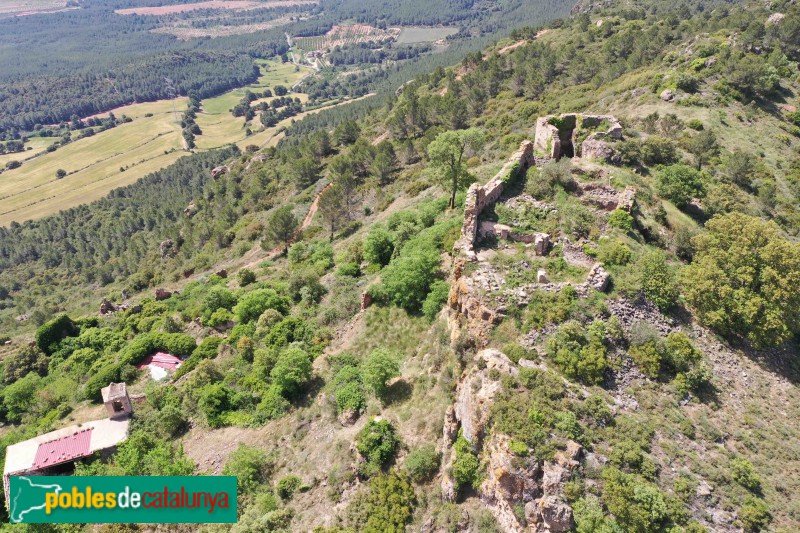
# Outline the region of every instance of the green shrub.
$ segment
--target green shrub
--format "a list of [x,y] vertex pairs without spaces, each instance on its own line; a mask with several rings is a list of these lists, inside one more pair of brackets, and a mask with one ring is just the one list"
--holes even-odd
[[269,309],[273,309],[285,315],[288,311],[290,306],[289,300],[285,297],[279,295],[272,289],[258,289],[241,297],[239,301],[233,309],[233,311],[240,323],[246,323],[256,321],[265,310]]
[[246,445],[240,444],[237,449],[232,452],[228,458],[222,472],[225,475],[237,477],[238,486],[240,491],[245,494],[249,494],[253,492],[262,484],[267,481],[273,466],[266,453],[261,449]]
[[220,309],[225,309],[230,311],[237,303],[237,298],[235,294],[226,287],[217,285],[210,288],[206,294],[203,301],[206,314],[209,316],[216,311]]
[[268,421],[277,419],[284,415],[289,410],[290,406],[289,402],[284,397],[282,391],[279,387],[272,385],[264,393],[260,402],[256,408],[256,421],[259,423],[265,423]]
[[388,265],[392,257],[394,250],[394,244],[390,233],[382,226],[376,225],[371,229],[364,242],[363,251],[364,259],[370,263],[384,266]]
[[382,274],[382,285],[372,286],[372,295],[376,300],[391,303],[400,307],[411,313],[415,313],[419,311],[439,273],[440,257],[435,249],[422,250],[418,249],[402,254],[385,267]]
[[441,454],[435,450],[435,445],[427,444],[410,451],[404,462],[404,467],[413,481],[418,482],[422,482],[430,480],[438,471],[441,459]]
[[112,364],[102,368],[100,371],[89,378],[84,387],[84,396],[91,401],[100,403],[102,400],[101,389],[107,386],[112,382],[118,382],[120,378],[121,365],[117,364]]
[[313,371],[312,366],[311,359],[307,353],[301,349],[296,347],[290,347],[281,354],[270,374],[273,384],[279,388],[287,398],[298,394],[310,379]]
[[341,368],[336,374],[333,381],[334,393],[336,400],[338,412],[342,412],[350,410],[357,413],[362,412],[366,406],[366,399],[362,377],[358,367],[347,365]]
[[636,270],[641,288],[647,298],[663,311],[670,309],[676,303],[679,294],[675,274],[667,263],[664,254],[658,251],[651,251],[643,255],[636,264]]
[[606,265],[625,265],[631,260],[632,253],[629,247],[619,240],[613,240],[603,239],[601,243],[597,256],[597,259],[602,263]]
[[376,474],[394,458],[396,450],[400,442],[394,428],[388,421],[371,419],[358,434],[356,448],[359,454],[367,461],[359,465],[359,471],[363,476],[368,477]]
[[691,167],[681,164],[677,164],[661,168],[657,174],[656,186],[659,194],[674,203],[678,208],[685,208],[694,197],[702,197],[705,191],[704,183],[701,172]]
[[776,224],[738,213],[733,213],[712,218],[706,225],[707,232],[696,236],[692,241],[696,251],[694,260],[683,272],[682,281],[687,302],[695,310],[701,321],[724,335],[744,337],[758,348],[780,345],[800,332],[800,292],[794,289],[800,282],[800,245],[785,239]]
[[225,412],[234,408],[234,404],[233,400],[234,392],[222,383],[213,383],[202,388],[198,402],[198,406],[203,414],[209,427],[214,428],[222,427],[225,424],[222,416]]
[[758,532],[764,529],[769,525],[771,518],[767,505],[763,500],[753,497],[749,497],[744,504],[739,510],[738,517],[741,522],[745,532],[750,533]]
[[433,321],[448,299],[450,286],[446,281],[437,280],[430,286],[430,291],[423,302],[422,307],[422,314],[431,321]]
[[337,272],[340,276],[359,277],[361,274],[360,266],[354,262],[346,262],[339,265]]
[[243,268],[237,273],[237,277],[240,287],[244,287],[256,282],[256,276],[254,272],[247,268]]
[[749,461],[743,458],[733,458],[730,463],[730,468],[734,481],[746,489],[752,492],[758,492],[761,488],[761,483],[760,479],[752,465]]
[[48,359],[42,351],[36,346],[23,346],[16,352],[10,356],[6,357],[4,363],[4,381],[7,383],[12,383],[32,372],[42,376],[46,375],[48,370]]
[[61,340],[66,337],[77,336],[79,332],[77,326],[67,314],[62,314],[39,327],[36,331],[35,337],[36,345],[47,355],[51,355],[55,349],[55,345]]
[[389,380],[399,375],[400,371],[399,364],[394,356],[387,349],[379,348],[370,353],[362,365],[361,370],[364,384],[373,391],[378,398],[384,398],[386,393],[386,385]]
[[616,209],[609,215],[608,222],[610,226],[623,230],[627,232],[632,229],[634,220],[632,216],[624,210]]
[[291,499],[294,494],[302,485],[302,479],[295,475],[291,474],[281,479],[276,486],[276,492],[281,499],[286,500]]
[[370,481],[368,491],[364,494],[359,494],[349,508],[350,516],[350,524],[354,531],[361,531],[373,533],[384,532],[394,532],[399,533],[406,530],[406,525],[411,521],[416,503],[416,497],[413,486],[407,476],[396,470],[388,474],[376,476]]
[[587,335],[584,327],[577,322],[571,321],[561,325],[555,335],[548,340],[547,347],[548,353],[559,368],[568,378],[580,380],[589,384],[596,384],[601,382],[608,364],[604,342],[604,335],[595,334]]
[[644,375],[652,379],[657,378],[661,369],[661,363],[662,355],[658,344],[653,342],[649,342],[644,344],[636,346],[631,346],[629,353],[634,362]]
[[453,477],[459,487],[466,486],[476,486],[480,478],[479,473],[480,463],[470,444],[463,435],[459,431],[459,435],[455,442],[453,447],[455,455],[453,462]]

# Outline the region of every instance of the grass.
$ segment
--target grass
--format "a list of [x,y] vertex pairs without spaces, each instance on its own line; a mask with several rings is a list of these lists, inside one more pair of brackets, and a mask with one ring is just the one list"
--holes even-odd
[[26,159],[43,152],[49,145],[55,142],[59,138],[32,137],[25,144],[25,151],[23,152],[11,153],[0,155],[0,168],[4,167],[8,161],[15,160],[22,162]]
[[[53,213],[102,198],[111,190],[134,182],[148,174],[164,168],[186,153],[178,121],[187,104],[187,98],[177,98],[174,102],[169,100],[128,105],[112,110],[117,117],[126,116],[134,120],[88,138],[81,139],[48,154],[44,149],[56,139],[32,138],[27,145],[33,149],[20,153],[0,156],[0,166],[13,159],[21,161],[32,156],[19,168],[0,173],[0,226],[46,216]],[[248,144],[263,147],[275,145],[282,136],[282,129],[319,109],[307,111],[282,121],[273,128],[263,129],[257,117],[248,125],[256,133],[246,136],[244,119],[235,117],[228,111],[243,98],[246,90],[259,91],[281,84],[289,87],[309,72],[306,68],[295,69],[295,65],[273,61],[258,61],[264,71],[256,83],[203,101],[196,120],[204,134],[196,137],[197,150],[207,150],[235,142],[243,150]],[[55,174],[61,168],[69,174],[61,179],[56,179]],[[305,102],[308,95],[291,93]],[[354,100],[348,100],[335,105],[342,105]]]
[[[148,111],[137,110],[128,116],[141,113],[141,118],[88,138],[76,141],[51,153],[46,153],[27,162],[17,169],[7,171],[0,175],[0,224],[5,225],[15,220],[20,221],[39,217],[103,197],[110,190],[133,182],[150,173],[170,164],[183,154],[180,127],[174,120],[171,101],[147,104]],[[57,169],[63,169],[69,174],[62,179],[55,179]],[[142,115],[153,112],[153,116],[147,118]]]

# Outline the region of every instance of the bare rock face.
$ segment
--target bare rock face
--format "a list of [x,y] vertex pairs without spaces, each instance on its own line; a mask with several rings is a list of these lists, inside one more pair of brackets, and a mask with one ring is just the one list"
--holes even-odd
[[346,427],[351,426],[358,420],[359,416],[359,412],[349,409],[342,412],[338,417],[339,422]]
[[513,364],[503,353],[493,349],[487,349],[478,353],[477,358],[485,363],[485,368],[473,367],[459,383],[456,393],[456,401],[454,407],[454,414],[461,425],[462,435],[472,444],[478,448],[484,436],[485,427],[489,417],[489,412],[495,396],[500,390],[502,386],[499,380],[494,380],[489,377],[490,370],[495,369],[507,374],[518,375],[518,370]]
[[560,533],[570,531],[574,526],[574,522],[572,509],[567,503],[560,499],[555,497],[550,496],[530,502],[525,506],[525,512],[528,523],[533,525],[532,530],[537,533]]
[[218,177],[228,173],[230,169],[227,165],[223,165],[221,166],[215,167],[215,168],[211,170],[211,177],[214,179],[218,178]]
[[114,312],[118,309],[118,306],[111,302],[106,299],[104,299],[100,305],[99,314],[104,315],[110,314]]
[[672,102],[675,98],[675,92],[669,89],[665,89],[660,95],[660,99],[666,102]]
[[545,269],[538,269],[537,274],[537,283],[549,283],[549,281],[547,277]]
[[190,218],[196,214],[198,210],[194,202],[191,202],[183,211],[184,215],[189,218]]
[[635,187],[628,186],[619,194],[618,199],[618,203],[617,208],[630,213],[634,210],[635,204],[636,191]]
[[177,250],[175,248],[175,243],[172,239],[168,239],[161,242],[159,246],[160,253],[161,259],[165,259],[165,258],[174,256]]
[[595,263],[589,273],[587,279],[587,284],[601,292],[605,291],[609,285],[610,276],[600,263]]
[[596,139],[586,139],[581,146],[581,158],[603,161],[610,161],[615,154],[615,150],[610,145],[604,141]]
[[360,306],[360,310],[363,311],[367,309],[373,302],[373,298],[368,291],[363,291],[361,295]]
[[485,346],[488,342],[489,334],[494,325],[499,319],[497,313],[483,304],[471,277],[463,276],[464,260],[457,260],[454,264],[448,301],[449,307],[465,318],[467,322],[467,330],[478,346]]

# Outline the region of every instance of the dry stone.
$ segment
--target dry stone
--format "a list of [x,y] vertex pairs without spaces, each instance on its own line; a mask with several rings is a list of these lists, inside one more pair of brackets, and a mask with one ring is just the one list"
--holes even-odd
[[608,286],[610,278],[609,274],[600,263],[595,263],[589,273],[587,279],[587,284],[601,292],[605,291]]

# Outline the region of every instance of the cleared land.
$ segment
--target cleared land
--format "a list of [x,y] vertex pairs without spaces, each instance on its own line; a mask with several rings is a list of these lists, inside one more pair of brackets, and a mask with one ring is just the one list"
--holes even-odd
[[[172,101],[146,104],[149,110],[142,112],[140,118],[94,136],[76,141],[51,153],[46,153],[23,164],[20,168],[4,172],[0,178],[0,225],[6,225],[15,220],[20,221],[42,217],[57,211],[101,198],[112,189],[132,183],[150,173],[170,164],[186,153],[182,149],[181,129],[172,112]],[[55,177],[57,169],[64,169],[69,174],[60,180]],[[152,117],[144,117],[144,113],[153,113]],[[181,107],[185,106],[186,99],[181,99]]]
[[401,44],[409,44],[430,42],[434,42],[445,38],[458,32],[458,28],[446,27],[433,27],[412,26],[408,27],[403,27],[396,41]]
[[62,11],[68,9],[76,9],[66,7],[66,0],[3,0],[0,4],[0,17],[7,16],[19,16]]
[[[230,110],[241,101],[247,91],[260,92],[267,88],[273,88],[277,85],[283,85],[289,88],[303,77],[309,73],[309,69],[296,66],[290,63],[281,63],[273,61],[258,61],[262,69],[262,74],[256,83],[230,91],[214,98],[207,99],[202,102],[202,111],[198,113],[196,121],[204,134],[196,137],[196,146],[201,149],[208,149],[220,146],[227,143],[234,142],[242,146],[250,144],[260,144],[251,140],[255,137],[259,136],[262,126],[257,115],[254,120],[246,124],[243,117],[233,117]],[[274,135],[280,125],[265,131],[265,136],[270,137]],[[257,134],[247,138],[245,131],[248,126]],[[299,97],[303,101],[307,100],[307,95],[291,93],[292,98]],[[257,102],[270,101],[276,97],[257,100]]]
[[221,9],[244,10],[267,8],[292,7],[317,4],[318,0],[275,0],[263,2],[252,0],[209,0],[204,2],[148,7],[141,7],[115,10],[115,13],[123,15],[161,15],[181,13],[197,10],[206,9]]
[[382,41],[388,39],[396,39],[401,32],[401,28],[390,28],[387,30],[380,29],[366,24],[353,24],[349,25],[335,25],[324,35],[308,37],[298,37],[294,39],[297,46],[307,51],[319,50],[352,44]]
[[21,152],[9,153],[0,155],[0,168],[4,167],[8,161],[14,160],[22,162],[27,159],[44,152],[48,146],[55,142],[58,138],[31,137],[28,142],[25,143],[25,151]]
[[273,20],[265,22],[252,24],[232,25],[223,25],[200,28],[192,27],[184,22],[178,23],[168,26],[164,26],[150,31],[157,33],[172,35],[181,40],[188,40],[198,38],[208,37],[212,38],[225,36],[245,34],[258,32],[288,24],[292,22],[292,18],[288,16],[284,16]]

